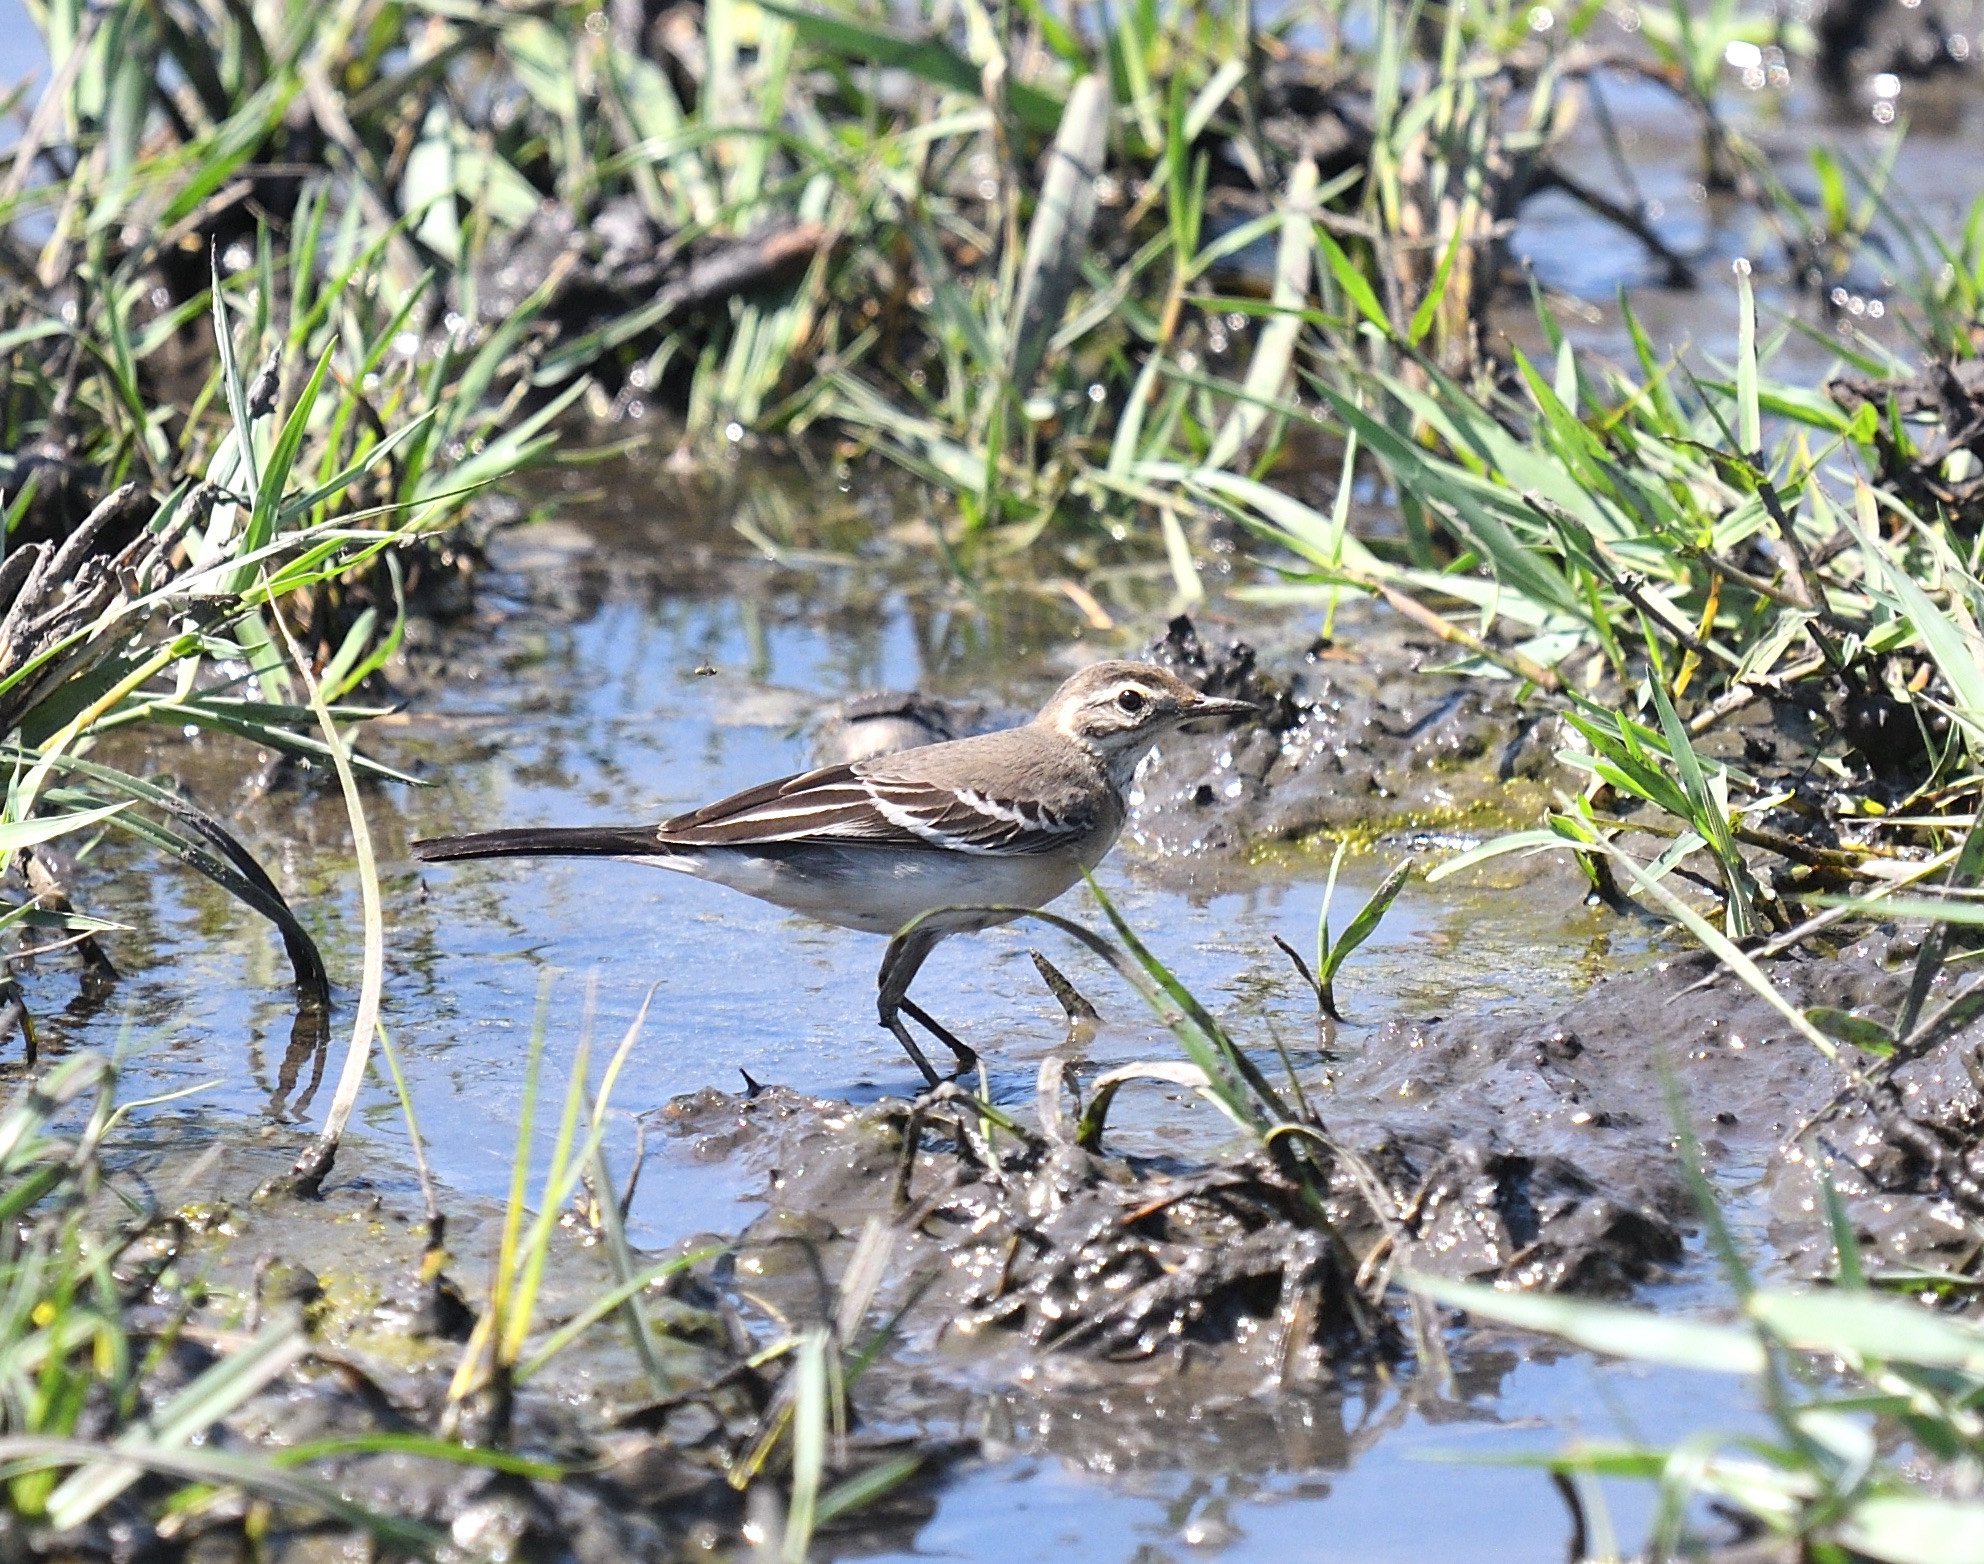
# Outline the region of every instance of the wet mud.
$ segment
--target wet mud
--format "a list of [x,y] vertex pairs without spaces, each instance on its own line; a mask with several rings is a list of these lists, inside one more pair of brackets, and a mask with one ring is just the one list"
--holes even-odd
[[1559,725],[1548,715],[1518,702],[1516,686],[1437,673],[1453,662],[1452,651],[1389,616],[1352,609],[1338,638],[1305,637],[1291,645],[1256,645],[1176,618],[1146,654],[1214,693],[1253,700],[1263,711],[1259,720],[1225,732],[1187,734],[1165,745],[1137,779],[1130,840],[1158,857],[1233,856],[1328,835],[1369,842],[1383,836],[1435,839],[1533,817],[1554,784],[1568,779],[1554,758]]
[[[1201,1359],[1232,1348],[1234,1371],[1300,1381],[1383,1360],[1396,1343],[1369,1319],[1305,1306],[1299,1341],[1290,1335],[1298,1291],[1328,1269],[1330,1232],[1366,1279],[1382,1264],[1509,1286],[1613,1297],[1682,1274],[1699,1217],[1678,1156],[1684,1132],[1699,1139],[1704,1170],[1767,1267],[1814,1280],[1831,1269],[1819,1172],[1841,1189],[1868,1243],[1870,1267],[1965,1269],[1977,1252],[1964,1220],[1978,1210],[1961,1154],[1980,1116],[1974,1040],[1960,1036],[1896,1073],[1895,1099],[1846,1091],[1847,1077],[1762,1000],[1704,958],[1684,956],[1602,982],[1566,1010],[1525,1018],[1460,1016],[1390,1024],[1309,1074],[1307,1089],[1338,1157],[1327,1226],[1303,1212],[1273,1168],[1210,1137],[1175,1136],[1173,1153],[1100,1157],[1069,1142],[1070,1119],[1053,1094],[1087,1074],[1078,1060],[1051,1059],[1022,1140],[998,1155],[999,1133],[896,1100],[855,1108],[777,1089],[747,1095],[707,1091],[672,1103],[659,1120],[702,1158],[742,1158],[762,1175],[767,1214],[747,1231],[747,1243],[792,1242],[829,1273],[872,1218],[898,1229],[898,1284],[917,1299],[905,1322],[937,1339],[1045,1347],[1058,1357],[1135,1361],[1187,1346]],[[1909,977],[1887,942],[1772,961],[1768,974],[1794,1005],[1879,1011],[1899,1001]],[[1947,1148],[1940,1169],[1924,1136]]]
[[[504,1222],[502,1209],[450,1198],[446,1249],[435,1251],[413,1190],[361,1174],[333,1177],[319,1199],[267,1194],[295,1154],[273,1137],[258,1146],[178,1140],[154,1125],[141,1146],[126,1145],[114,1182],[154,1211],[119,1267],[148,1284],[128,1323],[159,1346],[143,1387],[146,1407],[165,1407],[174,1393],[259,1330],[294,1316],[309,1336],[300,1366],[232,1412],[201,1446],[220,1455],[342,1443],[308,1468],[348,1503],[427,1532],[424,1546],[461,1559],[554,1558],[597,1562],[689,1556],[737,1543],[751,1515],[732,1474],[753,1450],[778,1391],[778,1366],[754,1367],[753,1355],[769,1343],[709,1281],[684,1271],[649,1287],[642,1304],[655,1322],[668,1393],[659,1395],[621,1334],[595,1329],[581,1350],[552,1358],[515,1397],[505,1448],[521,1459],[479,1466],[417,1449],[443,1420],[450,1381],[476,1316]],[[149,1478],[83,1528],[54,1534],[9,1514],[0,1520],[4,1556],[314,1561],[373,1555],[362,1532],[309,1506],[230,1492],[152,1524],[158,1502],[178,1484]],[[554,1237],[538,1319],[548,1329],[590,1305],[614,1280],[593,1232],[576,1207]],[[906,1544],[931,1508],[926,1487],[960,1453],[935,1444],[918,1450],[918,1475],[821,1538],[835,1548]],[[858,1430],[838,1447],[827,1474],[833,1480],[901,1453],[902,1440]],[[345,1150],[346,1167],[391,1161],[363,1142]],[[752,1253],[749,1242],[724,1246],[726,1268]]]
[[[1325,1053],[1324,1086],[1311,1086],[1332,1136],[1381,1172],[1401,1215],[1400,1255],[1409,1266],[1506,1285],[1614,1295],[1680,1270],[1698,1213],[1678,1159],[1683,1135],[1699,1138],[1708,1173],[1759,1246],[1757,1261],[1813,1281],[1833,1274],[1819,1177],[1844,1194],[1876,1265],[1969,1274],[1980,1258],[1973,1219],[1984,1212],[1984,1042],[1965,1024],[1912,1058],[1894,1060],[1843,1045],[1833,1060],[1713,957],[1677,945],[1671,958],[1603,976],[1569,1008],[1392,1020],[1346,1054]],[[1534,819],[1549,789],[1574,785],[1553,752],[1563,736],[1554,717],[1516,703],[1512,687],[1426,677],[1427,648],[1405,627],[1359,627],[1354,651],[1311,645],[1277,680],[1244,643],[1210,648],[1180,619],[1151,652],[1216,690],[1257,700],[1266,715],[1253,734],[1186,737],[1143,774],[1132,834],[1161,855],[1228,855],[1327,834],[1432,853],[1492,833],[1513,816]],[[1761,958],[1761,972],[1792,1008],[1832,1010],[1884,1025],[1904,1006],[1921,936],[1884,926],[1847,942],[1822,937]],[[1777,780],[1809,816],[1812,756],[1841,738],[1867,792],[1894,768],[1889,735],[1863,711],[1816,712],[1753,701],[1702,744]],[[1505,899],[1509,918],[1594,890],[1557,853],[1531,863]],[[1961,980],[1939,970],[1923,1005],[1929,1014]],[[1622,922],[1653,922],[1616,892],[1610,900]],[[1812,888],[1810,870],[1796,866],[1783,882]]]
[[[919,1475],[822,1543],[833,1553],[908,1546],[933,1511],[932,1482],[1026,1447],[1095,1470],[1322,1471],[1348,1466],[1405,1414],[1489,1397],[1516,1360],[1493,1331],[1474,1334],[1384,1294],[1389,1267],[1608,1296],[1685,1271],[1694,1216],[1679,1171],[1669,1081],[1741,1237],[1795,1275],[1831,1268],[1812,1157],[1795,1152],[1801,1128],[1842,1189],[1875,1266],[1960,1268],[1975,1261],[1970,1208],[1914,1147],[1922,1135],[1974,1141],[1980,1098],[1956,1042],[1899,1073],[1900,1101],[1826,1112],[1841,1078],[1771,1010],[1700,959],[1675,959],[1603,983],[1561,1013],[1531,1020],[1434,1018],[1382,1028],[1360,1049],[1307,1072],[1335,1152],[1328,1223],[1305,1209],[1270,1161],[1207,1134],[1157,1156],[1073,1143],[1080,1050],[1048,1060],[1034,1102],[1008,1104],[1020,1131],[989,1129],[957,1093],[855,1106],[779,1088],[690,1094],[650,1116],[654,1130],[697,1160],[746,1168],[761,1184],[764,1214],[740,1231],[690,1236],[674,1248],[703,1258],[643,1301],[661,1328],[673,1390],[657,1397],[615,1325],[601,1325],[518,1396],[511,1448],[561,1474],[522,1477],[396,1451],[343,1457],[317,1465],[351,1500],[432,1525],[466,1556],[666,1557],[738,1545],[753,1517],[730,1479],[778,1396],[776,1370],[750,1366],[757,1349],[820,1323],[881,1350],[852,1391],[851,1434],[839,1472],[914,1453]],[[219,1449],[420,1432],[434,1427],[500,1224],[500,1211],[449,1199],[447,1307],[437,1309],[425,1224],[404,1181],[335,1177],[320,1201],[258,1201],[251,1192],[290,1155],[273,1142],[257,1152],[233,1147],[201,1172],[202,1199],[184,1198],[184,1147],[160,1145],[125,1173],[160,1185],[182,1271],[201,1278],[177,1373],[189,1377],[243,1327],[296,1307],[314,1335],[307,1366],[230,1418]],[[1793,1002],[1876,1009],[1899,997],[1912,949],[1872,941],[1771,966]],[[559,1232],[540,1326],[553,1328],[609,1285],[605,1263],[576,1211]],[[262,1511],[264,1556],[298,1560],[336,1556],[350,1535],[335,1523]],[[201,1510],[167,1539],[206,1558],[246,1557],[242,1505]],[[115,1554],[114,1514],[99,1537],[63,1539],[79,1551]],[[1401,1386],[1392,1402],[1358,1386]],[[164,1329],[179,1299],[154,1308]]]

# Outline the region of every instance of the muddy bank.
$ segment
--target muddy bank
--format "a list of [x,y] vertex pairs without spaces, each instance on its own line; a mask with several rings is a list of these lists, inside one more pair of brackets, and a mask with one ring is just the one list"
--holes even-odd
[[[1332,1241],[1363,1280],[1386,1264],[1511,1286],[1611,1296],[1684,1273],[1698,1214],[1678,1162],[1682,1130],[1699,1137],[1708,1172],[1765,1269],[1812,1281],[1832,1274],[1817,1172],[1842,1191],[1876,1268],[1967,1270],[1978,1257],[1969,1222],[1984,1206],[1973,1150],[1984,1113],[1974,1041],[1964,1027],[1898,1065],[1849,1047],[1830,1060],[1777,1009],[1704,954],[1677,955],[1602,978],[1570,1007],[1404,1019],[1300,1049],[1288,1066],[1318,1110],[1334,1151]],[[1102,1073],[1077,1043],[1045,1064],[1031,1098],[1004,1077],[999,1103],[1027,1119],[1031,1136],[1003,1162],[961,1124],[934,1153],[915,1137],[928,1127],[901,1102],[850,1110],[787,1093],[681,1098],[663,1118],[704,1157],[741,1158],[764,1174],[768,1212],[751,1237],[801,1243],[820,1265],[872,1220],[897,1229],[904,1329],[926,1349],[975,1354],[990,1340],[1014,1373],[1043,1347],[1059,1361],[1143,1359],[1190,1344],[1244,1377],[1321,1381],[1403,1350],[1373,1319],[1330,1313],[1316,1273],[1334,1263],[1264,1161],[1237,1155],[1182,1088],[1154,1086],[1178,1115],[1139,1123],[1145,1148],[1106,1168],[1069,1139],[1085,1083]],[[1294,660],[1207,642],[1181,619],[1149,651],[1217,692],[1256,700],[1265,715],[1248,731],[1181,735],[1140,775],[1130,836],[1144,863],[1206,875],[1269,844],[1343,833],[1424,850],[1464,843],[1571,775],[1551,755],[1558,723],[1501,686],[1425,677],[1430,649],[1397,624],[1360,620],[1353,648],[1308,644]],[[1887,1019],[1907,994],[1920,941],[1884,929],[1844,943],[1820,939],[1762,962],[1788,1005]],[[1757,706],[1716,740],[1792,774],[1813,745],[1811,714]],[[1590,891],[1561,854],[1517,869],[1505,916],[1519,920]],[[1943,972],[1928,991],[1931,1010],[1962,982]],[[1658,927],[1626,905],[1620,922]]]
[[1353,603],[1334,638],[1323,638],[1292,623],[1246,641],[1180,617],[1145,652],[1212,692],[1253,700],[1262,709],[1261,719],[1219,734],[1191,733],[1165,745],[1138,778],[1129,840],[1160,858],[1234,855],[1329,834],[1365,841],[1425,835],[1428,842],[1532,819],[1568,775],[1553,758],[1562,730],[1546,709],[1519,701],[1515,684],[1438,673],[1454,662],[1453,651],[1382,610]]
[[[872,1417],[899,1427],[975,1429],[985,1460],[1023,1449],[1110,1474],[1172,1469],[1316,1472],[1349,1465],[1386,1430],[1369,1424],[1373,1384],[1403,1385],[1393,1415],[1489,1400],[1517,1360],[1496,1331],[1452,1330],[1452,1317],[1413,1319],[1395,1294],[1355,1319],[1331,1264],[1340,1240],[1364,1283],[1390,1265],[1511,1285],[1617,1296],[1641,1284],[1704,1278],[1664,1083],[1673,1080],[1732,1229],[1766,1276],[1814,1282],[1834,1271],[1814,1159],[1842,1191],[1874,1272],[1966,1271],[1977,1251],[1963,1197],[1919,1153],[1924,1136],[1954,1143],[1979,1117],[1962,1038],[1898,1074],[1904,1108],[1831,1105],[1843,1076],[1773,1010],[1702,959],[1681,958],[1603,983],[1562,1012],[1525,1019],[1450,1017],[1384,1028],[1357,1050],[1303,1071],[1337,1153],[1329,1227],[1296,1208],[1272,1168],[1158,1081],[1166,1149],[1096,1154],[1070,1142],[1077,1082],[1096,1078],[1076,1048],[1042,1072],[1042,1096],[1005,1102],[1024,1134],[973,1133],[933,1105],[886,1101],[857,1108],[774,1088],[747,1095],[706,1091],[673,1103],[656,1122],[697,1157],[745,1166],[759,1178],[766,1209],[709,1277],[748,1316],[788,1329],[827,1317],[852,1273],[880,1269],[876,1310],[893,1332],[856,1398]],[[1882,1012],[1901,996],[1913,947],[1882,938],[1769,963],[1769,974],[1792,1003]],[[1392,1222],[1373,1221],[1371,1176],[1392,1199]]]
[[[1968,1272],[1979,1256],[1973,1221],[1984,1208],[1978,1133],[1984,1121],[1984,1072],[1974,1031],[1955,1014],[1943,1038],[1898,1061],[1846,1046],[1830,1061],[1775,1008],[1676,933],[1673,956],[1644,969],[1606,973],[1569,1009],[1394,1020],[1343,1053],[1325,1052],[1329,1130],[1386,1172],[1418,1246],[1412,1265],[1506,1284],[1614,1294],[1676,1268],[1695,1215],[1679,1174],[1675,1112],[1683,1113],[1765,1262],[1811,1280],[1832,1274],[1816,1170],[1846,1193],[1874,1264]],[[1149,653],[1212,688],[1258,701],[1264,720],[1240,735],[1184,735],[1140,776],[1132,839],[1164,859],[1212,859],[1342,835],[1408,851],[1430,866],[1441,852],[1536,819],[1550,798],[1589,782],[1555,757],[1569,733],[1547,706],[1517,700],[1515,683],[1427,675],[1451,659],[1388,616],[1372,616],[1344,639],[1264,656],[1176,621]],[[1811,773],[1822,753],[1854,791],[1899,798],[1907,782],[1892,733],[1865,711],[1759,700],[1731,710],[1700,747],[1784,788],[1783,820],[1808,834],[1833,809]],[[1826,934],[1763,962],[1764,975],[1791,1007],[1848,1013],[1878,1030],[1903,1008],[1922,935],[1884,925],[1860,937]],[[1593,893],[1565,852],[1493,867],[1506,889],[1499,915],[1521,921]],[[1757,851],[1752,866],[1786,891],[1811,890],[1825,877],[1822,866],[1775,865]],[[1940,969],[1919,1008],[1930,1017],[1965,986],[1960,969]],[[1615,896],[1620,923],[1657,931],[1657,921]],[[1599,795],[1631,833],[1630,801]],[[1830,840],[1849,840],[1855,827],[1842,817]]]
[[[519,1386],[496,1452],[450,1456],[432,1437],[449,1426],[449,1383],[483,1307],[504,1213],[459,1196],[447,1199],[447,1249],[434,1252],[417,1194],[396,1171],[399,1147],[350,1144],[320,1198],[299,1200],[265,1192],[296,1154],[281,1138],[208,1140],[205,1128],[179,1137],[157,1122],[116,1145],[110,1183],[154,1213],[118,1268],[142,1287],[125,1323],[152,1354],[137,1412],[159,1412],[194,1378],[264,1332],[294,1320],[308,1338],[299,1361],[203,1437],[198,1449],[219,1456],[310,1455],[295,1468],[344,1503],[393,1523],[398,1544],[457,1558],[598,1561],[686,1556],[737,1546],[769,1494],[752,1495],[743,1464],[780,1483],[787,1462],[752,1454],[779,1406],[783,1363],[727,1296],[688,1271],[672,1274],[640,1295],[660,1347],[659,1386],[615,1318],[590,1329]],[[0,1527],[5,1557],[312,1561],[353,1556],[366,1531],[296,1495],[277,1499],[251,1485],[163,1514],[157,1507],[179,1484],[150,1476],[82,1527],[55,1533],[10,1509]],[[575,1206],[552,1239],[531,1352],[614,1285],[595,1232]],[[965,1448],[923,1447],[889,1490],[821,1534],[830,1546],[905,1545],[930,1510],[927,1483]],[[905,1453],[902,1441],[860,1430],[837,1445],[826,1475],[833,1482]],[[116,1426],[106,1406],[84,1425]],[[751,1249],[724,1244],[725,1267]]]
[[[1816,1205],[1806,1135],[1850,1200],[1877,1264],[1960,1266],[1971,1254],[1959,1202],[1906,1147],[1919,1138],[1885,1106],[1829,1109],[1846,1078],[1773,1009],[1703,958],[1687,957],[1602,982],[1567,1010],[1520,1019],[1460,1016],[1394,1024],[1300,1072],[1335,1146],[1363,1165],[1340,1167],[1333,1221],[1355,1256],[1368,1256],[1383,1235],[1357,1181],[1374,1173],[1391,1197],[1393,1260],[1409,1268],[1514,1286],[1613,1296],[1680,1273],[1696,1216],[1682,1178],[1667,1080],[1739,1228],[1766,1250],[1758,1258],[1801,1277],[1823,1274],[1824,1214]],[[751,1097],[710,1091],[673,1103],[660,1121],[703,1157],[740,1158],[761,1173],[768,1212],[746,1236],[832,1255],[873,1218],[899,1226],[897,1283],[915,1296],[904,1325],[927,1346],[973,1358],[984,1342],[1004,1343],[1014,1370],[1044,1347],[1059,1361],[1148,1358],[1183,1341],[1238,1347],[1248,1374],[1288,1378],[1299,1347],[1314,1359],[1295,1379],[1328,1378],[1332,1336],[1355,1323],[1315,1318],[1303,1343],[1288,1340],[1289,1280],[1306,1225],[1264,1163],[1234,1154],[1230,1128],[1190,1112],[1190,1091],[1149,1083],[1174,1110],[1168,1150],[1100,1160],[1068,1142],[1073,1110],[1047,1096],[1005,1104],[1032,1134],[993,1166],[941,1123],[908,1149],[909,1104],[894,1100],[858,1109],[773,1089]],[[1887,940],[1770,962],[1769,974],[1793,1004],[1879,1011],[1899,1000],[1908,980]],[[1908,1118],[1954,1137],[1979,1113],[1961,1036],[1898,1074]],[[1078,1047],[1050,1067],[1077,1103],[1088,1068]],[[754,1283],[789,1301],[794,1270],[759,1264]],[[1108,1301],[1097,1311],[1076,1274],[1085,1265]],[[1144,1245],[1135,1260],[1109,1246],[1118,1237]]]
[[[1300,1209],[1270,1163],[1245,1155],[1162,1081],[1140,1089],[1177,1099],[1171,1150],[1122,1153],[1072,1143],[1080,1049],[1043,1074],[1063,1095],[1009,1104],[1021,1134],[892,1099],[856,1108],[783,1090],[695,1093],[653,1116],[656,1129],[700,1160],[725,1162],[759,1180],[765,1213],[739,1233],[700,1235],[677,1247],[703,1256],[686,1276],[644,1294],[677,1388],[657,1397],[616,1322],[598,1324],[518,1396],[512,1450],[562,1473],[520,1477],[398,1451],[330,1457],[311,1466],[353,1501],[435,1526],[468,1556],[653,1557],[738,1545],[754,1511],[729,1480],[777,1403],[777,1369],[746,1366],[754,1351],[824,1322],[875,1357],[854,1387],[849,1468],[915,1452],[921,1475],[828,1539],[829,1550],[908,1545],[931,1514],[930,1481],[1029,1449],[1096,1471],[1321,1472],[1349,1467],[1403,1417],[1487,1402],[1519,1360],[1494,1332],[1452,1334],[1449,1321],[1411,1317],[1395,1295],[1346,1312],[1347,1281],[1369,1301],[1387,1265],[1600,1294],[1683,1273],[1690,1216],[1661,1099],[1663,1062],[1677,1080],[1738,1233],[1798,1276],[1828,1269],[1808,1168],[1777,1150],[1834,1092],[1839,1077],[1771,1011],[1699,961],[1677,960],[1603,984],[1561,1014],[1525,1021],[1452,1017],[1381,1029],[1362,1049],[1302,1069],[1337,1151],[1331,1234]],[[226,1150],[185,1198],[184,1147],[158,1137],[125,1176],[157,1186],[180,1231],[179,1268],[202,1281],[182,1353],[189,1374],[244,1326],[297,1307],[314,1336],[306,1365],[232,1417],[216,1448],[247,1450],[433,1429],[470,1315],[440,1311],[422,1274],[426,1227],[404,1178],[366,1174],[377,1152],[357,1147],[319,1202],[257,1202],[252,1190],[289,1159],[282,1146]],[[1868,1168],[1850,1205],[1879,1263],[1962,1266],[1968,1238],[1946,1192],[1909,1173],[1891,1123],[1850,1111],[1823,1133],[1830,1150]],[[1872,942],[1771,967],[1795,1002],[1867,1007],[1890,1003],[1905,980],[1886,970],[1910,952]],[[582,1221],[561,1230],[535,1340],[598,1296],[610,1276]],[[1978,1099],[1952,1048],[1906,1071],[1901,1088],[1915,1119],[1946,1131],[1976,1119]],[[450,1198],[448,1271],[468,1309],[478,1305],[501,1213]],[[167,1539],[206,1558],[235,1558],[248,1505],[211,1505]],[[264,1538],[282,1559],[319,1558],[344,1529],[279,1511]],[[63,1539],[79,1551],[113,1553],[115,1521],[102,1535]],[[1393,1222],[1373,1221],[1368,1176],[1393,1198]],[[1331,1275],[1337,1240],[1372,1274]]]

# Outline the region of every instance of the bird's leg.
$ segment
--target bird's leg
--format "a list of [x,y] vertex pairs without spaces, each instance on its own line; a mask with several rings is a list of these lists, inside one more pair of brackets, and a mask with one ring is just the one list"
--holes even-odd
[[941,1079],[909,1032],[901,1017],[905,991],[935,942],[923,929],[893,938],[884,955],[878,974],[878,1012],[880,1024],[892,1033],[932,1087],[941,1084]]
[[902,1010],[952,1051],[956,1057],[960,1072],[975,1070],[980,1060],[975,1051],[906,996],[898,1001]]
[[948,1046],[958,1058],[960,1071],[976,1066],[977,1054],[906,997],[907,990],[927,956],[943,936],[922,926],[892,940],[886,951],[878,975],[878,1012],[880,1023],[893,1034],[933,1087],[942,1081],[912,1037],[900,1016],[906,1013]]
[[915,1041],[899,1015],[886,1017],[882,1023],[893,1035],[919,1069],[931,1087],[942,1085],[943,1081]]

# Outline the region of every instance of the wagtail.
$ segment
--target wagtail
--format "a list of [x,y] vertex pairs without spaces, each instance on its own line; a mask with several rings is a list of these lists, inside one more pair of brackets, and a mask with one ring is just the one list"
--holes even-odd
[[1010,922],[1019,911],[963,910],[984,904],[1032,910],[1058,898],[1109,852],[1126,820],[1124,792],[1139,763],[1163,734],[1194,720],[1252,714],[1251,702],[1207,696],[1153,664],[1108,660],[1073,675],[1026,726],[822,768],[764,783],[655,826],[523,828],[414,842],[414,855],[429,862],[505,856],[600,856],[630,859],[710,880],[827,923],[892,936],[878,975],[878,1015],[933,1086],[940,1080],[900,1017],[908,1015],[955,1052],[961,1070],[977,1063],[974,1052],[907,998],[908,986],[934,947],[947,936]]

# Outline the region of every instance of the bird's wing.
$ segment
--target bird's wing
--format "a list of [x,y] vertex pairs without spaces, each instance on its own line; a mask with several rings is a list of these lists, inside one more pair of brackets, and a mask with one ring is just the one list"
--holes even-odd
[[1073,799],[1008,800],[922,773],[926,768],[899,763],[928,752],[910,751],[903,755],[830,767],[759,785],[662,824],[658,835],[663,845],[748,847],[812,841],[1001,855],[1054,852],[1075,842],[1093,827],[1092,813]]

